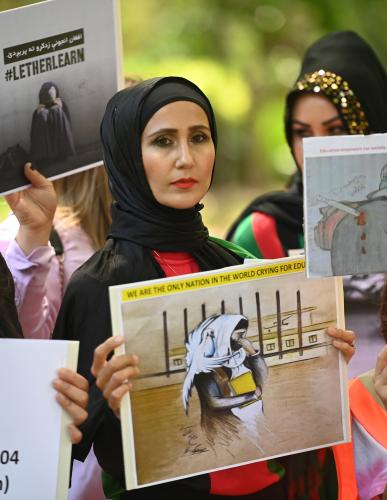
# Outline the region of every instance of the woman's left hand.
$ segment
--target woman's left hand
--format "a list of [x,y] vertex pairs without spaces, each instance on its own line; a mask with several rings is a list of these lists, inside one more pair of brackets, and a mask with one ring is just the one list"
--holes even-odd
[[88,402],[88,390],[89,386],[87,381],[84,377],[70,369],[62,368],[58,371],[58,377],[53,381],[53,385],[57,392],[56,399],[63,409],[69,414],[72,419],[72,423],[67,426],[72,444],[76,444],[80,442],[82,438],[82,434],[78,427],[85,421],[88,415],[86,409]]
[[349,362],[355,353],[356,348],[355,345],[356,336],[354,332],[350,330],[344,330],[334,327],[328,327],[326,330],[327,335],[333,338],[333,346],[343,353],[344,356],[347,363]]

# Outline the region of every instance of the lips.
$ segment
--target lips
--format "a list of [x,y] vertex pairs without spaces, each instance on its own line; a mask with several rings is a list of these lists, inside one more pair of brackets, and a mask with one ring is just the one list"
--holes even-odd
[[181,189],[188,189],[194,186],[197,182],[197,180],[193,178],[181,178],[176,181],[171,183],[174,186]]

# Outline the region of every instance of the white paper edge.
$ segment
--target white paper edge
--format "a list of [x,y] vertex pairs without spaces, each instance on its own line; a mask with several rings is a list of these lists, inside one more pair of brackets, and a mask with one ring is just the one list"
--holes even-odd
[[[121,402],[120,413],[122,442],[124,459],[124,466],[126,489],[130,490],[138,487],[137,478],[135,450],[135,445],[133,429],[133,424],[130,399],[130,395],[126,393]],[[112,336],[124,336],[123,320],[121,312],[121,292],[115,287],[109,287],[109,294],[112,329]],[[125,344],[114,350],[116,355],[126,354]]]
[[[67,427],[72,421],[71,417],[63,410],[62,413],[61,423],[60,444],[58,462],[58,468],[57,487],[56,500],[67,500],[70,478],[72,445]],[[68,344],[67,351],[67,357],[66,368],[76,371],[77,365],[79,346],[79,341],[63,341]]]

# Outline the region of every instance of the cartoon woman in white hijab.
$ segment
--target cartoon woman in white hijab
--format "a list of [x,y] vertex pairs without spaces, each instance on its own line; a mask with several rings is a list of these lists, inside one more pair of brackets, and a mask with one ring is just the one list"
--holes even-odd
[[263,358],[246,337],[248,325],[248,319],[244,316],[237,314],[222,314],[211,316],[201,323],[190,333],[187,344],[187,372],[183,387],[183,402],[187,415],[192,386],[196,386],[201,406],[201,425],[206,434],[209,444],[213,446],[219,440],[225,445],[229,444],[232,439],[240,434],[242,421],[245,429],[256,435],[258,421],[263,413],[262,393],[264,384],[268,371],[266,364]]

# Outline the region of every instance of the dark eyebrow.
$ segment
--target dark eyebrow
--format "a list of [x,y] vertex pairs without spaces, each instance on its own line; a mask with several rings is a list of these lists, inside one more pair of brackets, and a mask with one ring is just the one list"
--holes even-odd
[[336,120],[338,120],[342,121],[342,119],[340,115],[337,115],[327,120],[322,123],[323,125],[327,125]]
[[[157,130],[148,136],[149,137],[155,136],[155,135],[172,133],[172,134],[177,132],[177,129],[171,128],[163,128]],[[210,128],[206,125],[202,124],[198,124],[190,127],[189,126],[189,131],[203,130],[204,129],[210,132]]]
[[293,119],[292,121],[291,119],[291,124],[294,124],[302,126],[308,128],[310,128],[310,125],[299,120]]
[[[342,121],[342,119],[340,115],[336,115],[334,116],[323,122],[322,121],[322,125],[329,125],[330,123],[335,121],[338,120]],[[295,120],[291,120],[291,123],[294,124],[302,126],[306,128],[310,128],[310,125],[299,120],[293,119]]]

